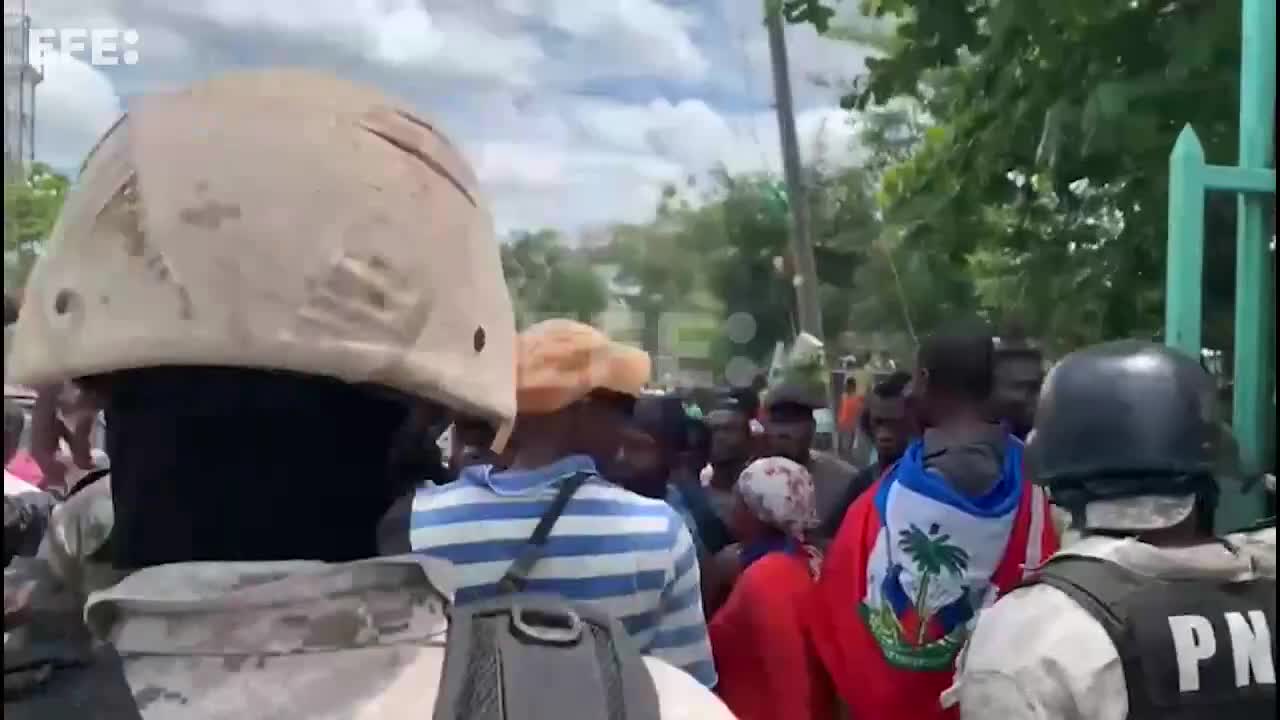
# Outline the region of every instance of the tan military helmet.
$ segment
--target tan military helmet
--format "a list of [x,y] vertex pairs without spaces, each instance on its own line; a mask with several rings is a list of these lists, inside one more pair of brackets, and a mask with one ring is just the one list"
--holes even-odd
[[180,92],[140,98],[93,150],[31,277],[6,370],[18,382],[40,383],[131,368],[170,365],[205,365],[279,369],[377,384],[435,400],[499,424],[514,417],[514,321],[491,219],[470,166],[442,134],[395,99],[325,74],[298,70],[268,70],[227,75]]

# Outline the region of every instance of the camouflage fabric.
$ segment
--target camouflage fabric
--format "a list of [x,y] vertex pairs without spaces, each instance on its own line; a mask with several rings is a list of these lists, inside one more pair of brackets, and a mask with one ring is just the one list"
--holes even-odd
[[1190,516],[1195,506],[1195,495],[1171,496],[1146,495],[1090,501],[1085,508],[1085,528],[1092,530],[1104,530],[1138,532],[1171,527],[1183,521]]
[[42,492],[36,491],[11,494],[5,493],[3,507],[5,566],[15,556],[34,556],[45,531],[54,501],[52,497]]
[[78,598],[66,588],[46,562],[40,559],[19,557],[14,559],[4,570],[4,630],[5,686],[6,699],[12,694],[34,689],[47,680],[52,667],[41,659],[53,647],[62,658],[85,656],[90,648],[90,638],[81,620],[81,605]]
[[[136,703],[144,720],[383,720],[431,717],[443,668],[453,570],[446,562],[405,555],[338,564],[307,562],[265,563],[186,563],[143,569],[91,597],[84,615],[95,637],[109,641],[119,654]],[[730,720],[732,716],[718,699],[685,673],[656,659],[644,658],[658,689],[662,720]]]
[[48,561],[53,571],[72,593],[83,601],[91,592],[111,586],[127,573],[110,566],[109,559],[101,557],[101,553],[110,536],[114,518],[109,475],[94,482],[55,508],[50,518],[48,529],[38,555]]
[[1260,575],[1274,578],[1276,574],[1276,528],[1273,526],[1256,530],[1228,535],[1226,539],[1242,554],[1248,557],[1253,561],[1256,572]]
[[[6,665],[34,638],[7,631],[25,607],[61,608],[63,622],[44,622],[43,627],[61,628],[83,649],[90,638],[108,641],[119,656],[128,690],[143,720],[323,720],[352,719],[383,720],[431,717],[443,668],[452,568],[447,563],[414,556],[395,556],[342,564],[306,562],[266,563],[184,563],[143,569],[90,597],[80,627],[76,600],[40,560],[20,559],[30,565],[6,573]],[[685,673],[653,657],[644,661],[657,687],[662,720],[729,720],[733,717],[718,698]],[[10,704],[10,691],[24,690],[28,696],[57,686],[47,666],[24,672],[6,672],[6,717],[19,706]],[[66,717],[102,718],[100,705]],[[18,717],[44,718],[43,714],[17,712]]]
[[131,98],[129,112],[105,133],[89,155],[29,278],[4,367],[11,381],[37,385],[138,367],[212,365],[283,370],[379,385],[446,405],[498,426],[515,419],[515,325],[489,210],[470,164],[438,128],[400,100],[324,72],[279,68],[227,73],[179,90]]
[[432,560],[403,556],[332,565],[312,562],[262,563],[186,563],[144,569],[91,597],[84,613],[94,636],[109,641],[118,651],[137,705],[145,718],[225,718],[229,720],[430,716],[442,663],[452,568]]

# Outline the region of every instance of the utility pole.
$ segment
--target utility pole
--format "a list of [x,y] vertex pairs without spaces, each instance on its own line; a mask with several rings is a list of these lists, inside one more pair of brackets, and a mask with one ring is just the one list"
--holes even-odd
[[[810,229],[810,207],[805,187],[797,136],[782,13],[778,3],[766,2],[765,11],[784,174],[792,220],[792,250],[794,269],[794,285],[797,301],[799,330],[823,341],[822,321],[818,290],[818,279]],[[836,408],[836,393],[825,373],[826,362],[822,381],[828,405],[827,412],[834,413]]]
[[822,334],[821,310],[818,299],[818,281],[810,230],[810,208],[805,190],[797,137],[782,14],[780,10],[766,2],[766,17],[776,108],[788,202],[792,217],[792,250],[795,273],[799,329],[821,340]]

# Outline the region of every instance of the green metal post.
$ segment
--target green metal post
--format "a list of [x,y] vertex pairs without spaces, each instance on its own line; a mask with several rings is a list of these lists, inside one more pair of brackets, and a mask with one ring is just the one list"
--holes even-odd
[[[1267,196],[1242,192],[1238,198],[1236,283],[1234,339],[1235,355],[1234,371],[1233,428],[1239,442],[1243,468],[1248,474],[1267,470],[1272,433],[1271,398],[1274,380],[1274,351],[1272,291],[1273,269],[1269,256],[1266,222]],[[1242,60],[1241,69],[1238,166],[1248,169],[1267,168],[1274,130],[1276,48],[1276,6],[1272,0],[1244,0],[1242,14]],[[1263,509],[1262,488],[1247,496],[1234,492],[1223,492],[1218,519],[1221,527],[1241,526],[1257,518]]]
[[1205,193],[1204,175],[1205,161],[1203,148],[1193,128],[1188,124],[1179,135],[1170,158],[1170,181],[1168,207],[1168,239],[1165,318],[1166,344],[1199,360],[1201,350]]
[[[1273,469],[1275,405],[1274,270],[1266,227],[1267,197],[1276,193],[1276,170],[1268,163],[1274,140],[1276,42],[1275,5],[1269,0],[1242,0],[1242,51],[1238,166],[1206,165],[1203,149],[1190,125],[1181,132],[1171,155],[1166,302],[1166,343],[1198,358],[1201,352],[1205,193],[1211,190],[1238,193],[1236,291],[1235,298],[1233,430],[1238,440],[1242,469],[1247,475]],[[1258,519],[1265,505],[1261,486],[1246,495],[1233,483],[1223,487],[1216,522],[1219,531],[1242,527]]]

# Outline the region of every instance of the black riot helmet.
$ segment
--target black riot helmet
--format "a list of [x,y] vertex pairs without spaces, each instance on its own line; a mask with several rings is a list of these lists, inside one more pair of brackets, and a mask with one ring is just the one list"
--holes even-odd
[[1050,370],[1040,395],[1035,428],[1027,450],[1029,464],[1036,481],[1048,487],[1055,503],[1071,511],[1078,521],[1086,504],[1094,501],[1143,496],[1196,496],[1203,510],[1211,512],[1216,503],[1217,485],[1214,473],[1219,457],[1221,432],[1215,409],[1215,390],[1212,378],[1194,359],[1157,343],[1124,340],[1101,344],[1069,354]]

